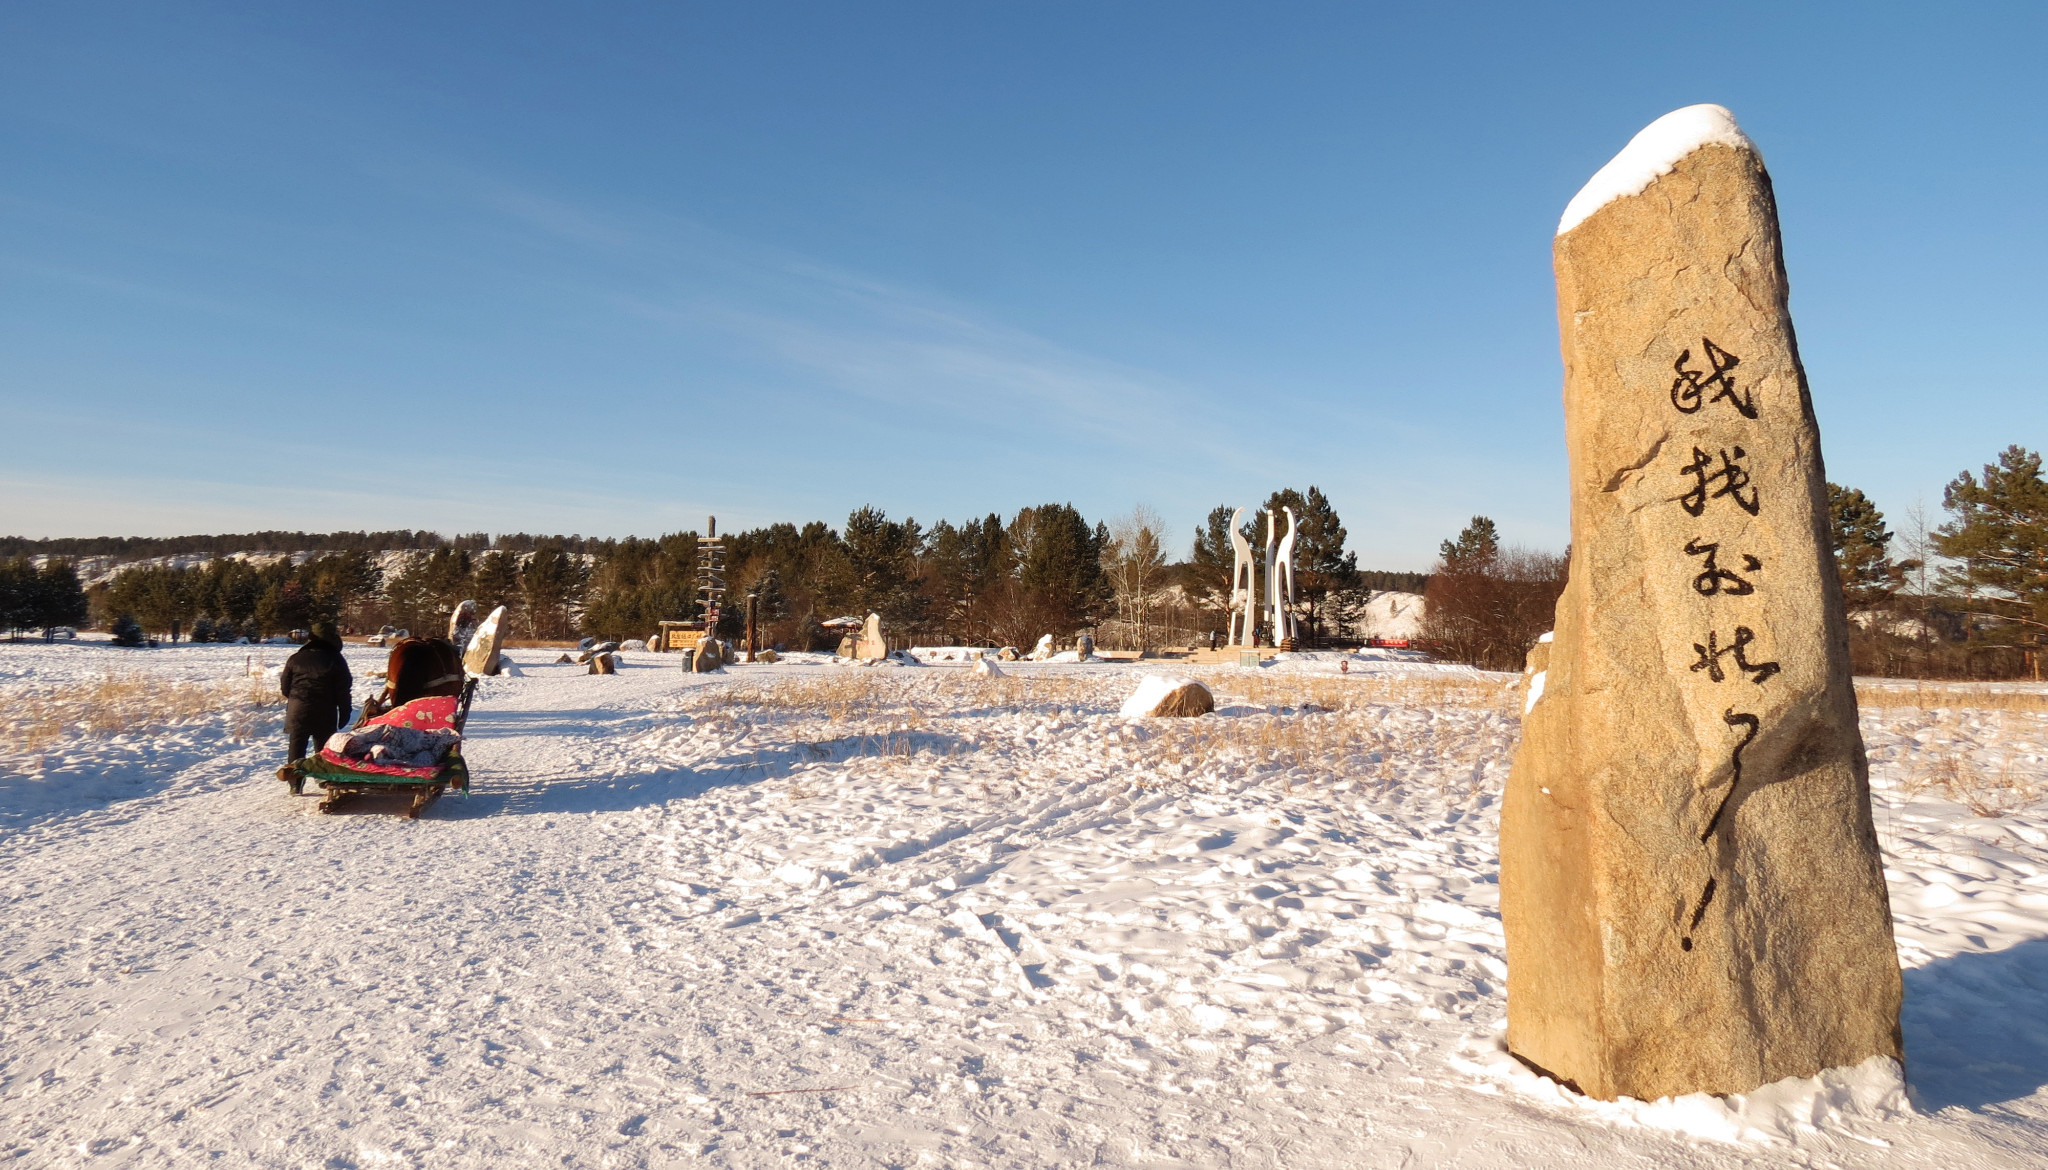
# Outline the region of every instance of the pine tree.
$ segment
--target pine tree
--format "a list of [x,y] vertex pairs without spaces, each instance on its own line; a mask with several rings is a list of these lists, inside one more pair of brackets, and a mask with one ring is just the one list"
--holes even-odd
[[582,562],[563,548],[560,542],[551,539],[541,541],[522,571],[521,588],[527,626],[541,638],[563,638],[576,630],[574,608],[583,598],[589,574]]
[[1443,542],[1440,546],[1441,572],[1451,574],[1484,572],[1498,556],[1500,549],[1497,527],[1491,519],[1483,516],[1474,516],[1466,528],[1453,540]]
[[312,616],[316,619],[344,621],[357,626],[381,624],[383,616],[375,610],[380,605],[381,569],[368,553],[361,550],[349,550],[336,555],[321,557],[302,566],[299,577],[311,599]]
[[423,634],[430,633],[433,627],[434,607],[431,579],[429,572],[430,553],[413,553],[406,557],[397,573],[390,578],[385,589],[388,616],[392,623],[404,629]]
[[110,609],[139,621],[146,630],[168,631],[174,623],[189,625],[197,609],[193,599],[193,586],[199,575],[163,565],[138,565],[123,571],[110,583],[107,598]]
[[43,629],[46,640],[53,639],[56,627],[82,625],[87,621],[90,609],[85,592],[70,561],[54,559],[48,560],[37,574],[34,594],[35,610],[30,623]]
[[33,562],[26,554],[0,564],[0,628],[5,630],[10,640],[18,639],[18,631],[32,626],[36,595],[36,573]]
[[423,591],[431,607],[425,616],[431,618],[425,630],[438,636],[445,633],[450,617],[462,601],[470,598],[472,565],[468,549],[444,547],[431,554],[425,566]]
[[589,573],[585,595],[588,602],[582,620],[583,631],[605,639],[620,639],[649,636],[661,621],[686,621],[702,612],[695,594],[696,533],[689,532],[652,539],[626,538],[615,543],[601,555]]
[[258,607],[256,622],[260,635],[282,633],[305,628],[313,621],[313,601],[302,583],[296,579],[288,577],[274,582],[267,587]]
[[111,640],[113,644],[125,647],[138,647],[143,645],[147,637],[141,625],[133,615],[123,613],[118,616],[111,626]]
[[1102,525],[1091,527],[1071,504],[1048,504],[1020,510],[1008,528],[1009,541],[1017,556],[1017,577],[1026,618],[1035,628],[1059,637],[1096,624],[1110,597],[1101,561],[1108,530]]
[[1203,525],[1196,530],[1183,586],[1197,602],[1217,611],[1227,608],[1232,585],[1231,576],[1236,561],[1228,527],[1234,510],[1230,505],[1219,505],[1209,512]]
[[755,598],[755,615],[757,622],[763,627],[787,618],[790,613],[789,601],[782,587],[778,572],[771,568],[764,575],[752,591]]
[[1419,594],[1426,589],[1429,574],[1403,571],[1372,570],[1360,572],[1359,579],[1362,588],[1372,592],[1392,591]]
[[839,636],[824,631],[821,620],[847,614],[856,606],[854,578],[840,534],[821,522],[812,521],[800,528],[786,522],[726,537],[731,580],[736,583],[752,583],[771,570],[776,574],[788,603],[788,616],[769,624],[763,641],[780,642],[803,649],[828,649],[836,645]]
[[[208,614],[237,628],[253,618],[267,586],[261,574],[246,560],[228,557],[217,557],[189,575],[186,584],[187,599],[193,614]],[[223,640],[232,640],[231,633]]]
[[926,586],[938,609],[937,618],[952,627],[970,631],[980,625],[982,603],[992,592],[1000,590],[1010,575],[1010,550],[1001,517],[992,514],[957,527],[943,520],[933,527],[926,542],[924,561]]
[[917,558],[922,549],[922,530],[913,518],[900,523],[889,520],[884,512],[868,505],[850,514],[843,536],[845,555],[853,577],[852,603],[861,611],[879,613],[885,622],[911,624],[924,617],[928,600],[917,590]]
[[1852,611],[1884,608],[1903,587],[1906,573],[1919,566],[1916,562],[1893,563],[1887,551],[1893,535],[1885,528],[1883,515],[1862,491],[1828,483],[1830,525],[1837,570],[1847,608]]
[[2035,645],[2048,628],[2048,483],[2042,479],[2042,456],[2014,444],[2001,454],[1996,464],[1984,466],[1981,481],[1966,470],[1947,486],[1943,505],[1955,517],[1933,535],[1936,551],[1957,563],[1943,574],[1944,586],[1968,593],[1973,615],[1998,623],[1985,633],[1986,641]]
[[1276,516],[1276,532],[1285,537],[1285,508],[1293,508],[1297,524],[1294,560],[1296,568],[1296,599],[1312,638],[1333,635],[1349,622],[1358,604],[1359,577],[1355,553],[1345,552],[1347,532],[1325,494],[1312,485],[1305,494],[1288,488],[1274,493],[1264,507]]
[[501,550],[488,553],[477,560],[470,584],[473,597],[477,604],[480,615],[486,615],[497,607],[509,605],[516,601],[519,585],[520,566],[518,556],[509,552]]

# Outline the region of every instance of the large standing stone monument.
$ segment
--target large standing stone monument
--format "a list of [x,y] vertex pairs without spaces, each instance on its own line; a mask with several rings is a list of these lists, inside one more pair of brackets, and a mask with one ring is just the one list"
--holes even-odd
[[1819,440],[1790,319],[1772,185],[1757,151],[1724,108],[1695,105],[1648,126],[1571,201],[1554,242],[1572,501],[1572,566],[1525,720],[1503,811],[1501,882],[1509,965],[1509,1048],[1527,1063],[1598,1098],[1735,1092],[1880,1055],[1899,1058],[1901,985],[1848,664],[1845,613],[1832,562]]
[[877,661],[887,658],[889,651],[881,626],[881,619],[877,613],[870,613],[866,619],[856,647],[855,657],[865,661]]

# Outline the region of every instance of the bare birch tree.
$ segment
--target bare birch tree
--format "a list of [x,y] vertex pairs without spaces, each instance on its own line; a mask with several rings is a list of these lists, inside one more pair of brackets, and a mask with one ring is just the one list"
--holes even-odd
[[1142,651],[1148,647],[1148,623],[1152,612],[1159,604],[1168,576],[1164,547],[1164,522],[1156,511],[1141,504],[1110,526],[1110,538],[1103,551],[1103,567],[1111,587],[1118,617],[1135,649]]

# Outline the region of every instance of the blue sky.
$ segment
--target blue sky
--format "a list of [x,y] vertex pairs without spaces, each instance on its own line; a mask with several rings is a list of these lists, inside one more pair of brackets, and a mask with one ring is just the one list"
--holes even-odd
[[26,2],[0,11],[0,532],[34,536],[393,527],[618,535],[844,516],[863,502],[929,522],[1069,499],[1094,518],[1152,505],[1184,536],[1211,506],[1316,483],[1332,496],[1365,566],[1420,569],[1469,515],[1493,515],[1509,541],[1559,549],[1568,538],[1550,241],[1562,205],[1642,125],[1679,105],[1722,102],[1760,145],[1777,183],[1797,319],[1832,478],[1868,490],[1895,521],[2010,443],[2044,447],[2048,8],[2038,5],[1202,5],[1166,4],[130,5]]

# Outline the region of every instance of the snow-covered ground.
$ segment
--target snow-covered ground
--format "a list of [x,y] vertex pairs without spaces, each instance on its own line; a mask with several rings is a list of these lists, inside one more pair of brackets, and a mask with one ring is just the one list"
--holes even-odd
[[[325,817],[277,783],[279,708],[252,708],[284,653],[273,647],[193,646],[129,652],[86,643],[0,645],[0,1153],[20,1166],[988,1165],[1394,1166],[2042,1166],[2048,1158],[2048,814],[2025,798],[2048,769],[2048,714],[2030,710],[1865,710],[1906,983],[1910,1104],[1881,1067],[1732,1101],[1600,1107],[1570,1099],[1498,1057],[1504,974],[1496,896],[1498,802],[1521,707],[1500,676],[1429,670],[1406,660],[1299,657],[1265,670],[1175,667],[1210,682],[1220,710],[1197,720],[1125,722],[1114,715],[1146,665],[1004,663],[1005,678],[976,678],[967,666],[848,668],[815,656],[694,677],[659,655],[628,653],[614,677],[515,650],[524,677],[487,680],[468,729],[476,790],[409,822],[371,805]],[[86,729],[63,717],[89,689],[115,714]],[[380,654],[354,650],[359,681]]]

